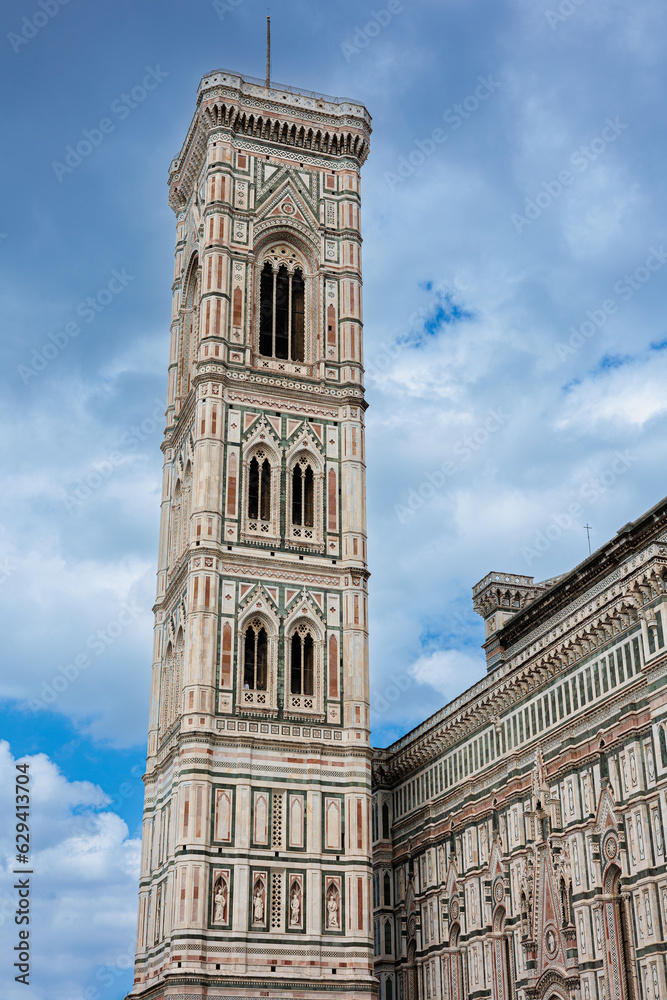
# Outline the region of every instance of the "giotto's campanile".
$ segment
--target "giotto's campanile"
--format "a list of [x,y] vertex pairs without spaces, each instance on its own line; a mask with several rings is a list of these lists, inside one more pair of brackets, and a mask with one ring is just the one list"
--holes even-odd
[[373,995],[371,914],[370,771],[360,192],[360,169],[369,151],[370,117],[362,105],[216,71],[203,77],[185,143],[170,167],[170,202],[177,218],[154,648],[134,998],[292,996],[357,998]]

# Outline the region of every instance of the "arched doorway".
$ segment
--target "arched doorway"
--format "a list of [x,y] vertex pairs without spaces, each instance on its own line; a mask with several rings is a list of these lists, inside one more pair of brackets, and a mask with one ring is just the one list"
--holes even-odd
[[621,892],[621,869],[613,862],[605,872],[603,880],[603,894],[605,937],[608,983],[617,993],[612,992],[612,996],[618,995],[620,1000],[629,1000],[633,995],[630,985],[630,976],[631,966],[630,947],[631,939],[628,930]]
[[515,994],[512,956],[509,936],[505,932],[505,924],[506,912],[504,906],[499,905],[494,912],[492,937],[493,943],[493,964],[494,1000],[512,1000]]
[[461,952],[459,948],[460,928],[458,922],[451,925],[449,940],[449,964],[450,992],[451,1000],[464,1000],[466,993],[463,972],[463,964]]

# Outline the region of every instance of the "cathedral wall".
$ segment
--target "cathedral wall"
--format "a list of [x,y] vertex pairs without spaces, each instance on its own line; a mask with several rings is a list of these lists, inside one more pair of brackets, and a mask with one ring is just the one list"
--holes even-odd
[[374,767],[374,947],[383,1000],[442,997],[519,998],[577,996],[584,1000],[654,999],[667,995],[667,876],[665,834],[667,819],[667,708],[667,654],[662,626],[666,620],[664,538],[658,532],[591,588],[581,587],[556,615],[534,616],[530,630],[522,632],[517,618],[513,644],[505,649],[503,666],[386,751],[376,751]]

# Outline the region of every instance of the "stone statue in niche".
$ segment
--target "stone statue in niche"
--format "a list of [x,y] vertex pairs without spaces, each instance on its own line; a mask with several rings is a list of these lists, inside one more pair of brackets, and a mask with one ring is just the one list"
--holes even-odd
[[162,907],[162,894],[161,889],[159,889],[157,895],[156,913],[155,922],[155,937],[158,941],[160,934],[161,925]]
[[507,846],[507,830],[506,821],[504,813],[501,813],[499,817],[499,829],[501,841],[504,851]]
[[293,884],[290,896],[290,926],[299,926],[301,922],[301,911],[300,888],[297,882],[293,883]]
[[255,887],[253,895],[253,923],[264,923],[264,886],[262,881],[259,878],[255,883]]
[[590,789],[590,781],[588,773],[584,773],[582,777],[585,813],[589,815],[593,812],[591,804]]
[[481,829],[481,846],[482,860],[485,862],[488,854],[488,833],[487,828],[485,823]]
[[548,928],[545,939],[546,947],[547,951],[550,956],[556,953],[557,946],[557,942],[555,934],[552,928]]
[[227,918],[228,891],[226,882],[224,878],[220,877],[216,882],[214,900],[214,922],[219,923],[227,923]]
[[338,891],[336,886],[332,884],[328,890],[326,924],[327,928],[334,929],[339,929],[340,924],[339,919],[339,906]]

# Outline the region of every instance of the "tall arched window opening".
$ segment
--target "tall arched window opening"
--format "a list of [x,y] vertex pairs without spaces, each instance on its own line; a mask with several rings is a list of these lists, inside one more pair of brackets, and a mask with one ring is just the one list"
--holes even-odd
[[305,285],[302,272],[299,268],[290,270],[283,264],[275,266],[267,260],[261,272],[260,281],[259,351],[262,356],[298,362],[304,361],[305,353]]
[[173,653],[171,644],[169,644],[162,670],[161,695],[161,726],[163,730],[167,728],[171,722],[172,712],[173,686]]
[[313,695],[313,675],[314,645],[312,635],[305,626],[300,626],[293,635],[291,641],[291,693],[295,695]]
[[385,954],[391,955],[393,953],[392,938],[392,933],[391,922],[388,920],[386,920],[384,926],[384,950]]
[[292,490],[292,523],[297,526],[314,527],[314,477],[312,468],[306,459],[302,459],[295,467],[293,471]]
[[389,812],[389,808],[386,802],[382,804],[382,839],[389,839],[390,835]]
[[254,620],[247,628],[245,634],[244,667],[244,688],[252,690],[265,691],[267,686],[268,648],[268,635],[260,620]]
[[[633,934],[628,925],[627,915],[621,893],[621,872],[616,864],[610,864],[603,878],[603,889],[606,898],[604,903],[605,939],[611,981],[620,984],[619,1000],[625,1000],[632,995],[631,981],[633,977]],[[614,840],[615,856],[618,850],[617,842]]]
[[194,257],[190,267],[181,316],[181,338],[178,377],[178,394],[183,397],[188,394],[196,357],[199,334],[200,284],[200,273],[198,267],[198,258]]
[[271,468],[268,460],[261,454],[252,458],[249,467],[248,508],[248,515],[250,519],[270,520],[271,500]]
[[183,517],[182,506],[182,493],[180,481],[178,481],[175,488],[172,506],[172,519],[171,556],[172,568],[174,568],[179,560],[182,551],[181,538]]

